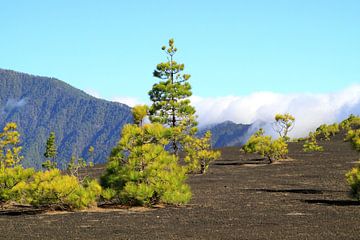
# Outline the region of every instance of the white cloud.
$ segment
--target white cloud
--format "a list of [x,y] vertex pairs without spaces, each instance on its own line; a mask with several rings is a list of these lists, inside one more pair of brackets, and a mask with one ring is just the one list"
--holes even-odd
[[134,107],[135,105],[144,104],[146,104],[140,100],[139,99],[134,97],[129,97],[123,96],[121,97],[115,97],[110,101],[113,101],[125,104],[131,107]]
[[197,96],[191,97],[191,102],[196,108],[199,119],[199,123],[203,126],[209,124],[218,123],[226,120],[230,120],[239,123],[251,123],[257,120],[269,122],[273,122],[273,118],[276,113],[283,113],[288,112],[295,116],[296,120],[295,127],[290,135],[297,137],[307,135],[309,131],[313,130],[322,123],[331,123],[340,121],[347,117],[350,113],[356,114],[360,114],[360,84],[356,84],[339,92],[324,94],[301,93],[299,94],[282,94],[270,92],[258,92],[245,96],[230,96],[211,98],[205,98]]
[[100,94],[95,90],[91,89],[85,89],[84,91],[88,94],[96,98],[101,98]]

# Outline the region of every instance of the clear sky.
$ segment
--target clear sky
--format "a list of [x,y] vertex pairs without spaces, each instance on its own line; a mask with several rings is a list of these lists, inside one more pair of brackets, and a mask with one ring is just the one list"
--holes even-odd
[[192,75],[191,81],[194,95],[204,97],[239,96],[261,91],[268,91],[287,94],[303,92],[324,93],[336,91],[360,82],[360,0],[224,0],[220,1],[200,0],[184,0],[180,1],[154,0],[127,1],[123,0],[64,0],[60,1],[38,0],[0,0],[0,68],[10,69],[34,74],[55,77],[83,90],[95,92],[103,98],[132,97],[145,101],[148,91],[156,80],[152,76],[152,72],[157,63],[166,59],[160,49],[172,36],[178,48],[177,61],[185,63],[185,71]]

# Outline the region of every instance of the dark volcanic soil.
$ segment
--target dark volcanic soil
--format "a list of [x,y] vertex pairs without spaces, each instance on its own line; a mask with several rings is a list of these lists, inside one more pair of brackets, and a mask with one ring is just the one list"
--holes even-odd
[[301,143],[290,143],[290,160],[269,165],[260,160],[252,160],[253,156],[240,155],[238,148],[223,148],[223,158],[211,166],[209,172],[203,176],[191,176],[189,180],[193,193],[193,199],[186,207],[170,207],[147,210],[143,209],[121,210],[108,212],[83,212],[56,214],[46,214],[11,216],[0,216],[0,239],[168,239],[360,239],[360,204],[352,200],[348,195],[348,187],[344,175],[360,158],[360,154],[352,149],[349,143],[344,143],[340,135],[330,142],[321,142],[325,149],[324,153],[301,153]]

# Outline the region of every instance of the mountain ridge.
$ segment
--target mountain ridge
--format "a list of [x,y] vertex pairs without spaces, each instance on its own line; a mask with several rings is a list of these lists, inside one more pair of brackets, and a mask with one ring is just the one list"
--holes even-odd
[[89,158],[87,151],[88,147],[94,146],[95,150],[94,157],[94,163],[100,163],[105,162],[109,153],[120,137],[120,132],[124,124],[132,122],[131,108],[124,104],[118,103],[96,98],[58,79],[17,72],[12,70],[0,69],[0,127],[2,127],[8,122],[12,121],[18,124],[22,142],[24,159],[24,166],[33,166],[39,168],[44,160],[43,154],[46,140],[49,135],[50,131],[54,131],[57,137],[58,155],[57,159],[64,165],[74,155],[81,157]]

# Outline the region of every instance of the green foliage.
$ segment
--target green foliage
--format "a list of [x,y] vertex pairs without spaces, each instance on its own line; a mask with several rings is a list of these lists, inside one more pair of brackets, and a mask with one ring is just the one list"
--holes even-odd
[[134,123],[140,126],[142,126],[143,122],[143,119],[147,116],[149,109],[150,108],[146,105],[137,105],[132,108],[132,112],[134,120]]
[[57,153],[57,149],[56,145],[55,140],[56,137],[54,132],[51,132],[48,139],[47,140],[46,145],[46,149],[44,155],[47,159],[48,158],[54,159],[56,157]]
[[101,192],[101,186],[94,180],[90,180],[82,184],[79,181],[76,177],[67,175],[62,175],[58,169],[54,169],[47,171],[41,171],[35,172],[33,168],[25,169],[19,165],[13,168],[6,168],[0,171],[0,202],[13,201],[24,204],[30,204],[34,206],[41,206],[45,205],[50,206],[55,205],[58,207],[66,209],[80,209],[92,206],[96,204],[96,201]]
[[50,206],[55,205],[58,207],[66,209],[80,209],[92,206],[96,204],[96,201],[101,192],[101,187],[96,180],[90,180],[82,184],[79,181],[75,176],[63,175],[61,173],[58,169],[54,169],[47,171],[41,171],[35,172],[33,168],[25,169],[20,166],[16,166],[15,168],[6,168],[0,172],[0,201],[15,201],[24,204],[30,204],[34,206]]
[[310,132],[309,135],[308,139],[305,142],[303,146],[303,151],[306,152],[323,151],[323,147],[318,145],[316,137],[317,136],[316,133]]
[[326,140],[330,140],[331,139],[329,138],[334,136],[340,131],[339,124],[335,123],[330,125],[324,124],[320,125],[316,130],[315,134],[321,138],[322,139]]
[[151,205],[159,203],[164,203],[179,204],[188,202],[191,197],[190,187],[185,183],[186,177],[186,169],[179,165],[177,157],[168,153],[164,148],[168,143],[173,129],[166,128],[160,124],[156,123],[154,124],[146,124],[142,127],[134,125],[125,125],[122,132],[122,137],[117,145],[112,151],[105,174],[101,177],[101,182],[105,190],[103,193],[104,198],[132,205]]
[[353,168],[348,172],[346,174],[346,178],[349,185],[351,189],[352,195],[360,201],[360,166]]
[[52,161],[49,159],[47,160],[42,163],[42,167],[47,170],[56,169],[57,167],[57,163]]
[[3,132],[0,133],[0,169],[9,168],[7,167],[12,167],[20,163],[20,162],[23,158],[20,154],[22,147],[18,145],[20,141],[20,135],[17,130],[17,125],[13,122],[9,122],[11,123],[7,123],[5,127],[3,128]]
[[56,145],[55,140],[56,137],[54,132],[51,132],[48,139],[47,140],[46,145],[46,149],[44,155],[45,158],[47,158],[47,160],[41,164],[43,168],[48,170],[57,168],[57,164],[55,161],[55,160],[57,153],[57,149]]
[[160,123],[173,128],[180,127],[173,132],[173,137],[171,140],[171,145],[173,150],[177,155],[180,143],[184,135],[193,134],[197,131],[196,127],[197,123],[195,119],[195,109],[190,104],[190,100],[188,99],[192,94],[190,85],[188,82],[190,75],[181,73],[184,69],[184,64],[177,63],[173,58],[178,49],[174,45],[174,40],[170,38],[168,47],[163,46],[162,48],[168,57],[168,61],[166,62],[159,63],[156,68],[153,75],[161,80],[159,83],[154,84],[152,88],[149,92],[150,99],[153,102],[150,108],[150,120],[153,122]]
[[184,159],[187,164],[187,171],[191,173],[198,173],[202,174],[206,172],[209,166],[210,162],[214,161],[220,157],[220,152],[211,150],[211,133],[212,132],[208,131],[203,138],[198,138],[188,135],[185,140],[184,151],[186,155]]
[[291,114],[287,113],[283,114],[277,114],[275,115],[275,119],[274,130],[278,133],[281,138],[284,138],[285,141],[288,141],[289,139],[287,135],[288,135],[288,131],[289,132],[293,129],[294,125],[295,119]]
[[80,209],[92,206],[96,204],[96,200],[101,192],[101,188],[96,180],[89,181],[82,185],[75,176],[62,175],[58,169],[54,169],[46,172],[39,171],[35,174],[32,181],[28,184],[27,188],[25,188],[31,204],[35,206],[48,205],[59,205],[62,207],[72,209]]
[[255,134],[250,137],[248,141],[242,148],[245,152],[246,153],[257,153],[264,157],[267,157],[271,163],[276,160],[282,159],[286,158],[286,156],[288,152],[288,146],[283,137],[275,140],[272,139],[271,136],[264,136],[264,131],[260,128]]
[[24,187],[31,179],[35,171],[31,168],[25,169],[19,165],[14,167],[2,168],[0,170],[0,202],[15,201],[20,203],[27,202],[26,195],[23,194]]
[[[78,158],[74,156],[72,156],[70,161],[67,166],[67,171],[71,174],[69,175],[75,176],[79,179],[80,179],[79,174],[79,170],[86,167],[93,167],[94,165],[92,161],[87,161],[83,158]],[[90,159],[94,152],[94,147],[92,146],[90,146],[88,150],[90,157]]]
[[359,129],[360,127],[360,116],[356,116],[352,114],[346,119],[344,120],[340,123],[340,128],[347,131],[354,129]]
[[360,151],[360,129],[355,129],[357,130],[349,130],[347,133],[346,138],[345,136],[345,141],[351,141],[352,144],[354,148],[358,151]]

